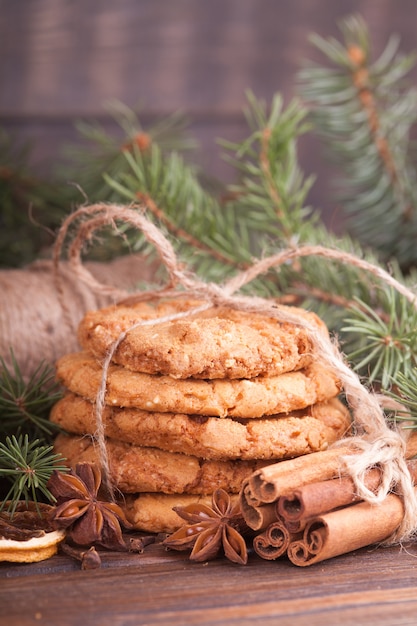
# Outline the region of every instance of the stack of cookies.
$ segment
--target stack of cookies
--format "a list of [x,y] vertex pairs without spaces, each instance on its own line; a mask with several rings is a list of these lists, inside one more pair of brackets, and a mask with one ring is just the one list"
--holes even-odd
[[[86,314],[79,327],[78,336],[82,351],[64,356],[57,362],[57,376],[66,390],[65,396],[52,409],[51,420],[68,432],[57,437],[55,447],[73,465],[81,461],[99,461],[93,435],[97,430],[95,402],[102,379],[102,363],[116,339],[121,339],[113,355],[106,379],[105,408],[101,416],[105,430],[107,452],[113,481],[124,497],[127,515],[137,529],[154,532],[171,532],[182,524],[171,507],[197,501],[210,502],[212,493],[220,487],[237,496],[243,479],[264,465],[324,449],[349,431],[350,415],[338,398],[340,385],[337,375],[319,363],[307,331],[300,325],[280,322],[265,315],[218,307],[178,318],[172,318],[202,303],[180,298],[172,301],[116,305]],[[328,333],[325,325],[315,314],[291,307],[302,322],[306,320],[321,333]],[[160,317],[157,324],[150,322]]]

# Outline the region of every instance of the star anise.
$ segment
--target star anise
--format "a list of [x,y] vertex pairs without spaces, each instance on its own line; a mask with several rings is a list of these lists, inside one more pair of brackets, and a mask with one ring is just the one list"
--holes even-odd
[[58,527],[67,529],[67,536],[74,543],[81,546],[99,545],[112,550],[126,550],[127,546],[123,539],[120,523],[126,528],[131,528],[122,509],[116,503],[98,499],[97,495],[101,484],[101,473],[97,465],[89,463],[78,463],[74,469],[67,473],[54,472],[48,483],[48,488],[57,500],[57,505],[52,513],[51,518]]
[[202,562],[214,559],[222,549],[226,557],[233,562],[240,564],[247,564],[247,549],[245,540],[241,533],[248,529],[244,521],[240,511],[239,503],[232,504],[230,497],[223,489],[218,489],[213,494],[211,507],[201,503],[197,503],[182,507],[174,507],[174,511],[187,523],[163,541],[163,545],[172,549],[181,550],[191,549],[190,560]]

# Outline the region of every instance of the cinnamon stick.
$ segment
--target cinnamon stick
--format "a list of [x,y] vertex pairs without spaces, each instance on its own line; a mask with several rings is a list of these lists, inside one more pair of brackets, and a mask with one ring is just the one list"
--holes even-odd
[[309,521],[304,530],[302,538],[292,542],[287,549],[287,555],[291,562],[298,566],[307,566],[370,545],[382,542],[392,535],[401,523],[404,513],[403,503],[400,497],[390,493],[382,503],[378,505],[362,502],[316,517]]
[[[310,518],[356,502],[360,499],[356,494],[353,480],[346,476],[304,485],[288,496],[281,496],[276,503],[276,511],[278,516],[282,518],[289,529],[293,532],[302,530]],[[376,491],[381,479],[380,469],[374,468],[367,473],[365,484],[370,491]]]
[[255,552],[264,559],[269,560],[274,560],[282,556],[286,552],[288,547],[299,535],[293,535],[282,521],[277,520],[269,525],[268,528],[254,538],[253,545]]
[[357,450],[352,446],[341,446],[305,455],[292,459],[272,464],[254,472],[245,482],[245,489],[241,491],[242,505],[247,504],[250,508],[257,505],[253,503],[264,504],[274,502],[281,496],[289,495],[300,486],[313,482],[330,479],[339,475],[343,468],[341,457],[348,454],[353,454]]
[[[296,490],[289,496],[281,496],[276,503],[276,515],[283,520],[290,531],[295,532],[302,531],[307,522],[311,518],[351,504],[360,500],[355,490],[355,484],[351,477],[345,476],[337,478],[305,485]],[[378,467],[368,470],[365,480],[365,486],[375,493],[380,483],[381,473]],[[417,483],[417,460],[411,460],[406,463],[413,483]]]
[[276,520],[276,510],[275,503],[262,504],[258,501],[251,498],[249,487],[246,480],[242,483],[240,503],[241,511],[247,525],[252,529],[258,531],[262,531],[270,524]]

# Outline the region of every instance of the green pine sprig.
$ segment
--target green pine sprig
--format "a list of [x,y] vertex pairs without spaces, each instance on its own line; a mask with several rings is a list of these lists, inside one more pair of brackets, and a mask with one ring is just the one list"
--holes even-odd
[[7,507],[7,510],[13,514],[19,501],[32,501],[36,503],[44,498],[51,503],[57,501],[48,489],[47,484],[54,470],[64,472],[69,470],[64,464],[62,455],[53,453],[53,445],[45,445],[38,439],[29,440],[28,434],[18,436],[6,437],[5,442],[0,442],[0,476],[6,479],[11,485],[3,501],[0,505],[0,511]]
[[[68,205],[72,204],[102,202],[120,202],[120,195],[114,187],[108,184],[108,178],[117,180],[130,169],[127,156],[132,153],[137,154],[147,163],[151,160],[157,144],[160,154],[170,154],[174,152],[183,155],[195,149],[196,144],[187,131],[188,119],[180,111],[146,126],[141,121],[139,111],[131,108],[116,100],[111,100],[103,107],[112,118],[114,128],[110,129],[97,121],[77,121],[75,125],[81,142],[64,146],[63,153],[63,162],[58,169],[58,176],[68,182],[63,189]],[[114,236],[113,229],[107,228],[100,234],[105,245],[90,248],[89,257],[96,260],[105,261],[130,252],[130,241]]]
[[[116,177],[105,174],[104,178],[116,195],[119,202],[132,202],[144,207],[148,216],[169,236],[182,260],[207,279],[216,282],[220,282],[238,270],[248,266],[252,258],[251,247],[252,231],[258,226],[231,203],[225,204],[222,199],[214,196],[203,187],[200,181],[198,171],[193,165],[188,164],[177,151],[165,155],[157,144],[153,144],[146,155],[136,148],[124,154],[127,168]],[[147,255],[152,255],[154,251],[137,232],[126,231],[126,236],[132,250],[142,252]]]
[[[249,93],[247,115],[251,134],[242,144],[223,143],[223,148],[229,152],[225,156],[237,167],[240,178],[240,184],[227,186],[222,195],[216,197],[202,186],[197,170],[177,153],[164,154],[157,144],[153,144],[147,155],[136,149],[124,154],[130,171],[123,171],[116,177],[105,174],[104,178],[118,195],[117,201],[141,202],[148,215],[169,236],[182,260],[207,280],[221,282],[238,271],[251,265],[254,256],[263,256],[277,246],[290,245],[297,241],[307,217],[311,228],[314,218],[311,210],[305,207],[303,202],[312,183],[311,179],[305,180],[297,164],[296,138],[306,130],[303,121],[305,113],[295,100],[286,109],[281,98],[278,94],[269,108]],[[251,283],[250,291],[267,296],[277,292],[276,282],[273,272]],[[136,232],[134,240],[127,234],[127,238],[132,249],[152,255],[152,250]]]
[[416,60],[416,52],[406,55],[399,52],[399,37],[392,36],[378,59],[372,60],[371,42],[367,26],[361,16],[351,15],[340,23],[343,41],[312,35],[311,42],[324,56],[324,64],[307,63],[298,75],[299,89],[304,100],[309,107],[313,130],[320,136],[333,164],[338,164],[334,178],[337,197],[347,217],[350,230],[360,243],[373,247],[384,261],[395,258],[405,270],[417,263],[415,240],[417,232],[417,176],[415,156],[412,151],[411,134],[417,119],[417,89],[406,82],[406,77]]
[[379,293],[379,301],[380,308],[373,308],[367,303],[358,301],[357,307],[351,310],[350,316],[345,318],[345,325],[342,330],[351,334],[352,340],[348,357],[353,366],[362,376],[366,377],[368,384],[376,382],[386,391],[396,384],[399,371],[406,377],[411,377],[417,365],[417,309],[411,305],[408,301],[391,290],[386,289]]
[[4,359],[0,356],[0,439],[4,439],[6,435],[17,435],[26,434],[32,438],[38,437],[47,441],[60,429],[49,420],[49,412],[53,405],[62,395],[59,385],[55,380],[55,374],[53,368],[48,364],[41,362],[28,380],[24,379],[12,349],[11,356],[12,368],[8,367]]
[[66,145],[63,150],[64,162],[60,169],[61,176],[73,184],[74,196],[75,201],[102,202],[115,201],[114,192],[105,182],[103,174],[116,177],[127,168],[124,154],[137,149],[147,158],[151,145],[157,143],[163,153],[177,152],[183,154],[192,150],[197,146],[187,132],[188,120],[182,113],[178,112],[147,126],[142,123],[139,112],[116,100],[111,100],[103,107],[111,117],[115,127],[111,130],[96,121],[87,121],[79,120],[75,124],[81,143]]
[[307,112],[298,100],[294,99],[285,108],[282,96],[276,93],[269,107],[264,101],[257,99],[252,92],[247,92],[248,105],[244,111],[250,133],[246,139],[239,143],[220,141],[220,145],[227,151],[224,156],[236,169],[239,175],[239,183],[228,187],[229,194],[236,198],[236,205],[246,218],[250,220],[254,231],[261,234],[260,244],[254,241],[253,253],[264,253],[266,241],[270,240],[274,245],[287,246],[305,240],[313,225],[317,224],[318,216],[305,204],[308,193],[314,181],[313,175],[306,179],[299,166],[297,155],[297,139],[310,129],[305,119]]

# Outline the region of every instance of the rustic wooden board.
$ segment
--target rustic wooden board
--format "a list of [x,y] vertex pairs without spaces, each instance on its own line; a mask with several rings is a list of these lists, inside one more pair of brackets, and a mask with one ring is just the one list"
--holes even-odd
[[0,60],[1,94],[0,113],[11,115],[66,116],[96,114],[102,110],[102,103],[109,98],[119,98],[131,106],[142,100],[147,111],[166,113],[183,107],[205,119],[240,111],[245,89],[250,88],[261,97],[269,98],[278,90],[289,96],[294,90],[294,76],[302,59],[314,53],[307,39],[311,31],[326,35],[340,35],[337,23],[346,14],[360,11],[372,30],[375,52],[380,51],[389,34],[399,32],[405,50],[415,46],[416,3],[412,0],[381,0],[376,3],[371,0],[213,0],[207,2],[196,0],[78,0],[19,0],[15,2],[0,0],[0,29],[2,54]]
[[[287,102],[295,93],[295,74],[304,58],[314,58],[314,52],[308,41],[309,33],[316,32],[324,36],[340,35],[337,24],[344,15],[359,11],[369,24],[376,53],[380,52],[391,33],[396,32],[401,36],[402,48],[407,52],[416,45],[417,3],[413,0],[339,0],[213,0],[209,2],[195,0],[52,0],[0,0],[0,124],[24,138],[31,138],[34,143],[33,161],[43,163],[46,170],[55,163],[62,144],[76,139],[73,123],[75,118],[94,119],[104,114],[103,103],[115,97],[131,107],[141,102],[146,120],[181,109],[188,112],[193,121],[192,132],[201,145],[201,163],[208,173],[223,180],[230,181],[231,169],[225,166],[216,143],[218,137],[234,140],[245,135],[246,127],[242,114],[247,88],[267,101],[279,90]],[[313,187],[310,202],[318,208],[323,207],[327,221],[337,221],[328,191],[329,166],[318,158],[317,145],[309,140],[302,148],[301,161],[306,173],[316,173],[320,183]]]
[[168,552],[153,544],[141,555],[104,554],[101,570],[81,571],[77,563],[61,555],[39,564],[25,565],[0,564],[0,624],[10,626],[31,626],[36,623],[45,626],[88,626],[92,625],[115,626],[169,624],[274,624],[300,626],[331,624],[359,624],[363,626],[396,626],[416,624],[417,594],[415,549],[411,546],[409,552],[399,547],[364,549],[308,568],[297,568],[284,559],[274,562],[265,561],[252,554],[246,567],[237,566],[221,559],[204,564],[192,564],[184,553]]

